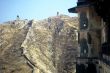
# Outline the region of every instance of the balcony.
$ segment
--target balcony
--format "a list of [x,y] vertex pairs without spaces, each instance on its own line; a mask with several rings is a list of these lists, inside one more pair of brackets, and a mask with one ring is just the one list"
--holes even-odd
[[110,66],[110,56],[108,56],[103,54],[101,58],[99,59],[102,61],[106,64]]
[[94,57],[77,57],[76,60],[76,73],[97,73],[96,69],[96,65],[98,62],[98,58]]

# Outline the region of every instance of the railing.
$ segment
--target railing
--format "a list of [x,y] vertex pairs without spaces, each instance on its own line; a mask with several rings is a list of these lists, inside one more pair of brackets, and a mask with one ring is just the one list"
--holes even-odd
[[91,62],[91,63],[95,62],[93,63],[98,63],[98,58],[96,57],[77,57],[76,60],[76,64],[78,64],[78,62],[81,63],[86,63],[87,64]]

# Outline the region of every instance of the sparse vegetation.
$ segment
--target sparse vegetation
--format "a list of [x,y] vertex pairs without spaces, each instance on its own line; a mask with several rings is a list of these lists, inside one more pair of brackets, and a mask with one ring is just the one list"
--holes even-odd
[[30,26],[30,21],[20,20],[14,21],[10,23],[7,23],[7,25],[0,25],[0,65],[0,73],[74,73],[75,67],[74,62],[77,50],[77,41],[79,41],[75,38],[77,38],[76,30],[78,30],[78,21],[77,17],[72,18],[68,16],[64,15],[58,15],[60,16],[50,17],[49,16],[49,20],[47,19],[46,19],[39,21],[32,20],[32,22]]

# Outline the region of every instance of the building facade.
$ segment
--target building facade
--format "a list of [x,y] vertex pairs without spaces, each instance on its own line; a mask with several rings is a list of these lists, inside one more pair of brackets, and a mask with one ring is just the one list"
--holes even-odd
[[69,9],[67,10],[71,13],[78,13],[79,21],[79,49],[80,47],[79,51],[80,51],[79,55],[76,59],[76,73],[110,73],[110,31],[109,33],[110,29],[110,8],[106,6],[108,5],[109,7],[108,1],[106,0],[78,0],[77,5],[78,6]]

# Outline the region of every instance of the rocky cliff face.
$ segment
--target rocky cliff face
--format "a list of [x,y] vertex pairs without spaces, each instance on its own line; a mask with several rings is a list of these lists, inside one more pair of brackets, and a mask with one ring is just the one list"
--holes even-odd
[[3,24],[5,25],[0,25],[0,73],[74,73],[75,69],[75,65],[74,64],[75,58],[77,51],[77,39],[78,19],[74,17],[74,18],[64,15],[59,15],[61,16],[51,17],[50,17],[47,19],[40,21],[30,20],[32,21],[24,20],[17,20],[5,23]]

